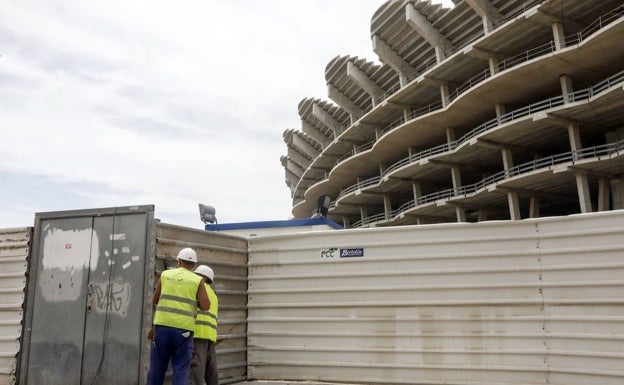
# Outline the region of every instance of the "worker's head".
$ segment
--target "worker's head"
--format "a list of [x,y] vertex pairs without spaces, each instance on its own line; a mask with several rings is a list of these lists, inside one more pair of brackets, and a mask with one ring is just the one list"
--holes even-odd
[[177,259],[180,265],[184,267],[191,268],[197,263],[197,255],[195,251],[191,248],[182,248],[184,249],[180,250],[177,256]]
[[195,268],[194,272],[199,275],[205,278],[207,282],[207,283],[211,284],[213,282],[214,278],[214,273],[212,269],[208,266],[204,265],[199,265],[199,266]]

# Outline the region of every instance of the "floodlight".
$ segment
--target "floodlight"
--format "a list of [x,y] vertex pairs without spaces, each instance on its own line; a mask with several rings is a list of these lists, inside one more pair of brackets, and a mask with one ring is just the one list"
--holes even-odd
[[328,211],[330,205],[331,199],[328,195],[324,194],[318,198],[317,203],[317,207],[313,217],[327,217]]
[[200,218],[205,224],[208,223],[218,223],[215,215],[216,211],[214,207],[209,205],[205,205],[200,203],[199,206]]

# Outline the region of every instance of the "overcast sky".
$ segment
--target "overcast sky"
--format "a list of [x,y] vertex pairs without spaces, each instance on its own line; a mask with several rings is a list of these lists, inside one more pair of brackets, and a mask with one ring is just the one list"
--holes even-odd
[[287,151],[281,135],[288,128],[302,129],[296,105],[306,96],[328,100],[324,75],[325,65],[337,55],[351,55],[377,62],[370,38],[370,19],[384,0],[149,0],[3,0],[0,9],[0,228],[32,226],[35,212],[155,204],[156,217],[167,223],[200,228],[198,202],[215,206],[219,223],[289,219],[292,202],[279,158]]

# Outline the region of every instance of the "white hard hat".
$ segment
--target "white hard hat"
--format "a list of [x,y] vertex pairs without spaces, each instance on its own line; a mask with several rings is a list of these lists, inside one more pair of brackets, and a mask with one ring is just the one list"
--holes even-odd
[[180,250],[177,256],[178,261],[179,260],[183,260],[188,262],[197,263],[197,255],[195,251],[191,248],[185,248],[181,250]]
[[214,273],[212,269],[208,266],[204,265],[199,265],[194,271],[195,273],[206,277],[212,282],[214,279]]

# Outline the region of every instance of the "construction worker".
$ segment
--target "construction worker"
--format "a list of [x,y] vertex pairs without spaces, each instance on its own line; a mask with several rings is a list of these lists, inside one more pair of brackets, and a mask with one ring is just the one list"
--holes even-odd
[[215,348],[217,337],[218,299],[214,291],[211,286],[214,280],[214,272],[209,266],[201,265],[195,269],[195,273],[205,279],[205,285],[210,301],[210,307],[208,311],[198,310],[195,326],[194,341],[194,354],[195,365],[191,367],[191,372],[190,385],[219,385],[219,379]]
[[207,311],[210,307],[210,301],[204,285],[205,280],[191,271],[197,262],[197,256],[194,250],[190,248],[183,248],[177,255],[177,268],[163,271],[154,291],[152,301],[156,305],[154,317],[154,330],[150,356],[150,364],[147,376],[147,385],[162,385],[170,360],[173,371],[172,385],[188,385],[193,346],[193,337],[197,308]]

